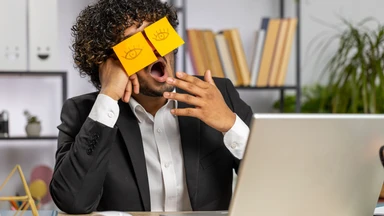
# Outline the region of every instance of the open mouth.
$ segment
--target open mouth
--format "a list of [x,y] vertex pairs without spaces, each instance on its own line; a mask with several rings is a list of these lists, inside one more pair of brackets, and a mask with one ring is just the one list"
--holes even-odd
[[166,66],[164,61],[159,59],[159,60],[150,66],[149,70],[150,74],[156,81],[161,82],[165,82],[168,76],[165,69],[166,69]]
[[49,55],[50,54],[38,54],[38,56],[41,60],[45,60],[48,59]]

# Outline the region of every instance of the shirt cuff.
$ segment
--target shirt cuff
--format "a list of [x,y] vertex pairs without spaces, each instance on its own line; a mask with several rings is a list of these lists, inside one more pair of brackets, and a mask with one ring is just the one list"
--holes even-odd
[[249,134],[249,127],[243,122],[241,118],[236,115],[236,119],[234,124],[230,130],[225,133],[223,133],[224,137],[224,143],[229,150],[233,155],[239,159],[242,159],[245,151]]
[[108,96],[103,94],[99,94],[93,106],[89,115],[89,117],[93,120],[101,123],[109,127],[113,128],[118,118],[119,114],[119,107],[117,101],[113,100],[112,98]]

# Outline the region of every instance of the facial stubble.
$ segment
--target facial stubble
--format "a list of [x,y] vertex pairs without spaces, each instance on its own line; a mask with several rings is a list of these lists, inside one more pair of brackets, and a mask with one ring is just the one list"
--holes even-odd
[[[148,83],[148,80],[144,79],[143,80],[140,76],[138,77],[140,88],[140,93],[147,96],[154,97],[163,97],[163,93],[166,92],[171,92],[174,90],[174,86],[170,85],[166,83],[161,84],[161,86],[157,87],[151,88]],[[166,66],[172,70],[172,74],[174,71],[174,54],[172,53],[173,54],[168,54],[170,55],[168,60],[166,57],[164,59],[166,63],[169,66]],[[144,69],[146,73],[146,74],[150,74],[150,70],[149,72],[150,67],[149,66]]]

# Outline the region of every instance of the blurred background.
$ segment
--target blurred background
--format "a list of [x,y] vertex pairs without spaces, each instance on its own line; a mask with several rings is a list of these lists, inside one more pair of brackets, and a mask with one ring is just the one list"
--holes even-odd
[[[198,0],[169,0],[177,8],[181,24],[177,30],[186,42],[177,55],[176,68],[192,74],[200,74],[199,67],[221,68],[217,76],[229,77],[237,87],[241,97],[251,106],[254,112],[273,112],[378,113],[384,110],[382,99],[384,91],[383,61],[384,53],[383,45],[384,31],[382,24],[384,19],[384,2],[379,0]],[[81,10],[96,0],[0,0],[0,126],[0,181],[1,183],[16,164],[20,164],[28,181],[35,179],[48,179],[55,162],[57,127],[60,123],[60,113],[63,100],[95,90],[86,78],[80,77],[79,72],[74,69],[71,48],[71,28]],[[16,178],[8,183],[7,187],[0,191],[0,195],[14,195],[21,190],[21,184]],[[50,209],[55,208],[47,193],[41,209]],[[205,62],[198,57],[205,55],[217,57]],[[9,208],[11,204],[0,202],[0,208]],[[208,51],[200,46],[205,43]]]

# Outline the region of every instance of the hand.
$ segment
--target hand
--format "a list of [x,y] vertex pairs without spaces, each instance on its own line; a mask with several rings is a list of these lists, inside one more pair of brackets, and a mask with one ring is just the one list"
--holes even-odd
[[172,99],[195,106],[195,108],[175,109],[172,110],[172,114],[179,116],[189,116],[198,118],[213,128],[222,132],[226,132],[234,125],[236,118],[236,114],[230,110],[225,102],[221,93],[216,86],[211,76],[211,72],[208,70],[205,74],[204,79],[205,81],[182,72],[177,72],[176,75],[179,79],[168,78],[166,82],[176,87],[183,89],[192,94],[193,95],[168,92],[164,92],[164,97],[168,99]]
[[138,79],[136,74],[128,76],[121,64],[118,60],[113,58],[110,58],[100,65],[99,72],[99,76],[101,84],[101,93],[106,95],[117,101],[117,100],[121,99],[125,102],[128,102],[131,96],[132,92],[132,86],[133,84],[134,91],[137,95],[139,92],[139,84]]

